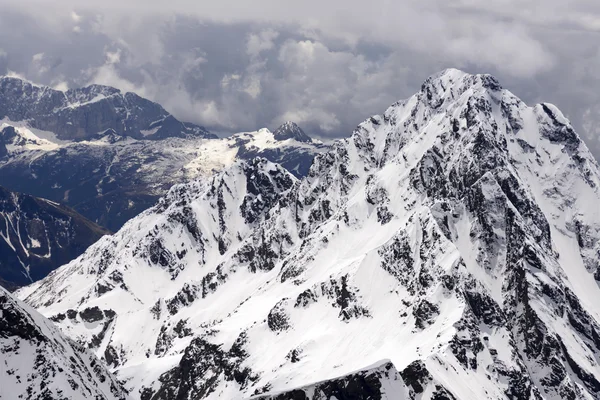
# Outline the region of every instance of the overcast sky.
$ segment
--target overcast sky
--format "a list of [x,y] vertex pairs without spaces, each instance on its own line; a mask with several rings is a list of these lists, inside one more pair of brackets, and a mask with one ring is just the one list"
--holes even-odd
[[502,84],[530,104],[548,100],[563,110],[600,159],[600,0],[501,0],[487,1],[465,0],[369,0],[307,0],[290,2],[282,0],[192,0],[146,1],[136,0],[70,1],[0,0],[0,74],[14,74],[62,89],[97,83],[114,86],[155,100],[180,119],[197,123],[221,134],[267,127],[273,129],[286,119],[299,123],[310,135],[328,138],[349,135],[355,126],[370,115],[383,112],[391,103],[414,94],[426,77],[448,66],[497,76]]

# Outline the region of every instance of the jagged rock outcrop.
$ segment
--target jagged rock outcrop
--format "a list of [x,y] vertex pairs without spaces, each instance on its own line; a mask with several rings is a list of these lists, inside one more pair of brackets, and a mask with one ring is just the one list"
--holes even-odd
[[260,400],[295,400],[346,399],[392,400],[406,400],[418,398],[425,400],[455,400],[454,396],[440,383],[435,381],[422,362],[418,361],[413,362],[399,373],[391,362],[382,361],[372,367],[351,373],[345,376],[333,378],[302,387],[279,393],[272,393],[264,396],[258,395],[253,399]]

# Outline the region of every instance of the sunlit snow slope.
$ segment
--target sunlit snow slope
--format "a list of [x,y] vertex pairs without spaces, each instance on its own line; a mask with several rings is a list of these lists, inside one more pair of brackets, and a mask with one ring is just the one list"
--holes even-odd
[[457,70],[447,70],[427,80],[418,93],[359,125],[350,138],[336,142],[330,151],[317,156],[307,177],[299,181],[267,160],[240,161],[208,181],[175,186],[163,202],[126,224],[115,236],[103,238],[79,258],[17,294],[56,321],[66,334],[85,343],[109,364],[139,399],[236,399],[254,396],[281,399],[344,398],[332,391],[353,388],[373,399],[594,399],[600,397],[600,289],[600,213],[600,170],[586,147],[557,108],[547,103],[529,107],[487,75],[470,75]]

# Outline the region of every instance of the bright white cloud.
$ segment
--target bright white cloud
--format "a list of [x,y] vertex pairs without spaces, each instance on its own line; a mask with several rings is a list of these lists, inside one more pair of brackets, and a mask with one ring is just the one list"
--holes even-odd
[[53,85],[52,84],[53,89],[63,91],[67,91],[69,88],[68,83],[64,81],[59,81],[61,82],[58,82]]
[[122,77],[115,67],[114,58],[107,57],[107,63],[97,68],[91,68],[86,71],[86,75],[89,77],[85,85],[93,84],[97,84],[116,87],[117,88],[124,92],[134,92],[143,97],[150,97],[154,94],[148,92],[145,86],[141,85],[137,85]]
[[27,78],[23,75],[17,72],[10,70],[8,70],[6,74],[6,76],[14,78],[22,79],[23,80],[27,80]]
[[109,64],[117,64],[120,62],[121,56],[121,50],[119,49],[113,52],[109,51],[105,51],[106,63]]
[[71,11],[70,15],[73,22],[78,23],[81,21],[82,17],[74,11]]

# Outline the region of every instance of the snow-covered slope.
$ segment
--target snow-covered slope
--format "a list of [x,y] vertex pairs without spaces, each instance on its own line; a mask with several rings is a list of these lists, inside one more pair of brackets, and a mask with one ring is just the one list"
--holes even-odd
[[266,160],[240,161],[208,181],[175,186],[165,200],[125,225],[115,236],[103,238],[80,258],[58,270],[43,281],[18,291],[18,295],[58,322],[66,334],[85,343],[104,359],[139,399],[235,399],[253,397],[320,399],[332,393],[329,388],[345,388],[357,381],[379,382],[368,398],[473,399],[591,399],[600,398],[600,309],[598,305],[600,273],[600,172],[590,153],[561,113],[549,103],[528,107],[491,77],[448,70],[427,80],[418,93],[359,125],[350,138],[336,142],[329,152],[317,156],[307,177],[299,181]]
[[4,289],[0,287],[0,399],[66,399],[73,400],[82,399],[113,400],[129,398],[126,392],[112,375],[94,355],[82,346],[64,336],[57,327],[30,307],[13,297]]

